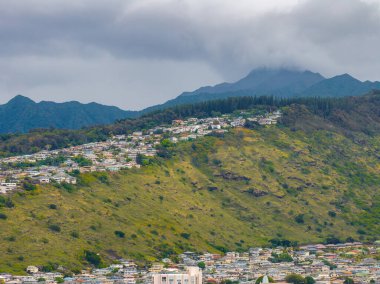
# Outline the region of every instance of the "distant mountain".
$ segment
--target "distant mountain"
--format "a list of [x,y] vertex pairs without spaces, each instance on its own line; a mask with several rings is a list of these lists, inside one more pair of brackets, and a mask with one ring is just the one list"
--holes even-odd
[[257,93],[257,95],[294,95],[319,82],[323,81],[325,78],[318,73],[314,73],[309,71],[300,71],[284,69],[274,69],[260,68],[252,71],[244,78],[234,83],[224,83],[211,87],[202,87],[193,92],[185,92],[179,96],[188,96],[205,93],[220,93],[242,91],[253,91]]
[[337,76],[324,80],[311,86],[297,95],[308,97],[312,96],[327,97],[333,97],[356,96],[361,95],[366,93],[374,89],[380,89],[380,82],[372,82],[368,81],[362,82],[354,78],[348,74],[345,74]]
[[358,80],[347,74],[337,76],[327,79],[318,73],[314,73],[310,71],[301,71],[281,68],[281,69],[258,68],[252,71],[244,78],[234,83],[223,83],[212,86],[202,87],[192,92],[185,92],[174,99],[167,101],[166,103],[148,108],[142,111],[144,113],[177,105],[193,103],[230,97],[245,96],[258,96],[271,95],[279,97],[333,97],[356,96],[364,94],[375,89],[380,89],[380,82],[362,81]]
[[78,129],[87,126],[112,123],[116,120],[136,116],[137,112],[129,111],[125,111],[113,106],[107,106],[95,103],[84,104],[74,101],[62,103],[57,103],[44,101],[37,103],[26,97],[18,95],[5,104],[0,106],[0,133],[6,133],[25,132],[35,128],[48,128],[50,127],[64,129]]
[[43,101],[38,104],[28,98],[19,95],[14,98],[4,105],[0,105],[0,133],[26,132],[35,128],[46,128],[51,127],[63,129],[76,129],[88,126],[111,123],[118,119],[133,118],[155,111],[164,109],[179,105],[190,104],[231,97],[252,96],[299,97],[340,97],[361,95],[375,89],[380,89],[380,82],[360,81],[347,74],[341,75],[326,79],[318,73],[280,68],[281,69],[260,68],[252,70],[246,77],[233,83],[223,83],[212,86],[202,87],[192,92],[185,92],[177,97],[162,104],[149,107],[140,111],[125,111],[115,107],[101,105],[96,103],[84,104],[77,102],[56,103]]

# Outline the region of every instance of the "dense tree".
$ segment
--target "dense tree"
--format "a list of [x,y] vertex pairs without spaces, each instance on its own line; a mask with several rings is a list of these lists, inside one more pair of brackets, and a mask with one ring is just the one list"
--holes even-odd
[[285,279],[287,283],[300,284],[304,284],[305,282],[305,280],[301,275],[297,274],[291,274],[287,275]]
[[347,277],[347,279],[346,277],[343,283],[346,284],[354,284],[354,280],[351,278]]

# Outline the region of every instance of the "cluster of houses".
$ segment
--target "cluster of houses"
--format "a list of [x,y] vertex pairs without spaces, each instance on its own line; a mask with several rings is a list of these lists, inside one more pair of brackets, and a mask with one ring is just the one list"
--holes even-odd
[[[240,283],[244,284],[267,283],[271,282],[278,283],[285,283],[286,275],[297,274],[303,277],[312,277],[316,284],[344,284],[346,279],[350,279],[357,283],[380,283],[380,261],[375,259],[380,251],[380,241],[373,244],[363,244],[358,242],[332,245],[308,245],[295,248],[267,248],[255,247],[244,253],[229,252],[224,255],[212,253],[199,254],[192,252],[185,252],[178,257],[179,263],[174,263],[170,258],[163,259],[158,263],[154,263],[149,267],[142,268],[137,266],[133,260],[119,260],[117,264],[113,264],[107,268],[95,269],[91,271],[86,270],[77,275],[67,276],[57,272],[40,272],[38,267],[34,266],[27,267],[28,276],[14,276],[0,273],[0,280],[7,284],[33,284],[65,282],[69,284],[88,283],[165,284]],[[274,261],[275,255],[287,254],[288,258],[282,262]]]
[[[118,135],[110,137],[107,141],[95,142],[58,150],[42,151],[34,154],[11,157],[0,159],[0,194],[4,194],[19,188],[22,181],[28,179],[37,184],[45,184],[53,182],[60,183],[76,184],[77,180],[71,173],[76,172],[82,173],[86,172],[117,171],[128,168],[141,167],[136,158],[140,154],[146,156],[156,156],[156,147],[164,137],[168,137],[172,143],[198,138],[214,132],[225,133],[230,127],[243,127],[247,120],[263,125],[276,124],[281,115],[280,110],[263,115],[253,115],[245,112],[238,115],[226,115],[201,119],[195,118],[190,118],[186,120],[174,120],[171,125],[161,126],[145,131],[137,131],[129,135]],[[51,165],[53,160],[59,160],[59,165]]]

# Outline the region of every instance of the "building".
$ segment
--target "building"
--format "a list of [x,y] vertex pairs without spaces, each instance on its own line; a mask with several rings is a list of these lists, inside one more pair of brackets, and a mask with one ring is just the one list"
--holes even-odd
[[202,284],[202,271],[200,268],[196,267],[187,267],[186,271],[171,270],[163,271],[161,272],[163,273],[158,273],[153,275],[153,284]]

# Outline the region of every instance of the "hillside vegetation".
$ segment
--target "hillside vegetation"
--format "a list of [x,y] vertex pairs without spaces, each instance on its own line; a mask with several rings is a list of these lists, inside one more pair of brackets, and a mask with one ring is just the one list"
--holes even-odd
[[[80,185],[76,187],[57,188],[53,186],[43,186],[34,191],[15,194],[8,199],[0,199],[0,272],[22,272],[29,265],[42,265],[48,270],[61,265],[73,271],[90,264],[84,258],[85,251],[99,253],[104,264],[118,257],[129,257],[149,262],[162,257],[175,258],[175,254],[186,250],[205,251],[243,250],[251,246],[276,244],[285,240],[301,243],[353,240],[370,241],[380,236],[380,202],[378,186],[380,182],[380,136],[374,133],[370,136],[361,132],[344,132],[337,126],[306,109],[299,117],[308,117],[309,122],[293,121],[298,106],[293,106],[288,109],[287,123],[292,122],[292,127],[282,125],[253,129],[236,129],[222,137],[207,137],[170,146],[169,150],[174,155],[171,159],[155,158],[148,166],[115,174],[87,174],[82,176]],[[311,130],[314,124],[321,126],[319,130]]]
[[[27,134],[6,134],[0,135],[0,157],[32,153],[48,149],[57,149],[91,142],[104,140],[112,134],[120,134],[131,133],[137,130],[146,130],[162,124],[170,124],[172,120],[193,117],[207,117],[255,108],[268,111],[272,111],[278,108],[283,108],[284,116],[283,123],[290,127],[304,127],[308,125],[311,130],[320,128],[331,129],[331,126],[343,128],[347,131],[370,131],[379,129],[380,92],[378,91],[365,96],[358,97],[338,98],[293,98],[257,97],[235,97],[172,107],[162,111],[155,111],[134,119],[120,120],[113,124],[104,126],[90,127],[79,130],[45,129],[36,129]],[[351,123],[358,126],[353,130]],[[341,124],[345,121],[349,123]]]

